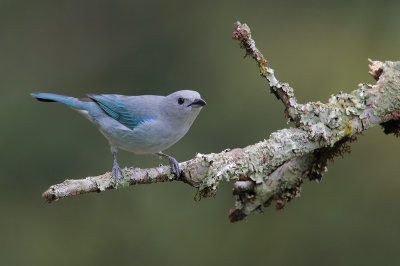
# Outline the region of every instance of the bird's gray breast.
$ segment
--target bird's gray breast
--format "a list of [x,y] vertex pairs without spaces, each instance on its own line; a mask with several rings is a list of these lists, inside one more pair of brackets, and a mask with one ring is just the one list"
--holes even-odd
[[189,128],[173,128],[168,124],[158,119],[150,119],[152,120],[147,120],[132,130],[120,124],[113,121],[107,121],[107,125],[100,126],[100,129],[110,142],[110,144],[119,148],[122,149],[140,154],[146,154],[159,152],[168,148],[174,144],[185,135]]

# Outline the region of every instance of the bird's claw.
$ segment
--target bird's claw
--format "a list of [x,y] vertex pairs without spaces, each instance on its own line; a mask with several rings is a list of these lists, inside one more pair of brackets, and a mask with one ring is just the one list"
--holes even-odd
[[114,162],[114,163],[112,171],[112,176],[114,177],[115,185],[119,184],[118,183],[119,177],[119,173],[123,179],[124,176],[122,170],[117,162]]
[[172,173],[176,175],[177,178],[180,178],[181,174],[181,169],[180,169],[178,161],[174,158],[173,157],[163,153],[161,152],[159,152],[156,154],[162,157],[166,158],[170,161],[169,162],[171,169]]
[[180,169],[178,161],[174,158],[170,156],[168,157],[170,165],[171,168],[173,173],[179,178],[181,174],[181,169]]

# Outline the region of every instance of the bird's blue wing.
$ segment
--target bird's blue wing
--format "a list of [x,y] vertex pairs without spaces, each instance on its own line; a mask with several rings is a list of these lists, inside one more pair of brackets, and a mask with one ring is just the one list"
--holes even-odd
[[149,119],[150,118],[137,117],[128,110],[126,105],[123,99],[120,98],[124,96],[108,94],[104,95],[98,95],[88,94],[89,97],[94,100],[105,113],[122,124],[129,128],[133,130],[135,128],[141,123]]

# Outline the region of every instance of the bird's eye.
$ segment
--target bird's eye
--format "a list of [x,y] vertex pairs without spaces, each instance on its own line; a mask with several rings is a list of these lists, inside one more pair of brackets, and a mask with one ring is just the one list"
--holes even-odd
[[182,105],[184,103],[184,99],[182,98],[178,98],[178,104]]

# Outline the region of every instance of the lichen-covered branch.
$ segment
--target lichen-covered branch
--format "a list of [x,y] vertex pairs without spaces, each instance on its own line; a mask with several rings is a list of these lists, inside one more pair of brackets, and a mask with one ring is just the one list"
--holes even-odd
[[229,217],[232,222],[241,220],[254,211],[259,210],[273,202],[280,208],[300,193],[300,187],[304,179],[319,181],[326,170],[327,163],[349,151],[349,143],[354,141],[358,134],[372,127],[379,125],[383,126],[386,133],[400,134],[400,62],[387,62],[370,61],[370,73],[377,81],[375,85],[360,84],[359,88],[349,93],[341,93],[331,96],[328,103],[312,102],[304,104],[297,103],[293,89],[287,84],[279,82],[263,56],[256,47],[248,25],[236,22],[233,37],[239,40],[242,48],[257,62],[261,75],[266,78],[271,91],[285,104],[287,116],[295,122],[295,127],[279,130],[271,134],[268,139],[250,146],[209,154],[199,154],[191,160],[180,164],[183,173],[180,179],[171,174],[169,167],[164,166],[150,169],[124,168],[124,178],[115,186],[110,173],[78,180],[67,180],[60,184],[51,186],[42,196],[50,201],[74,195],[140,184],[149,184],[159,182],[182,181],[198,189],[199,198],[215,194],[221,181],[233,181],[233,191],[236,198],[235,207],[229,212]]

